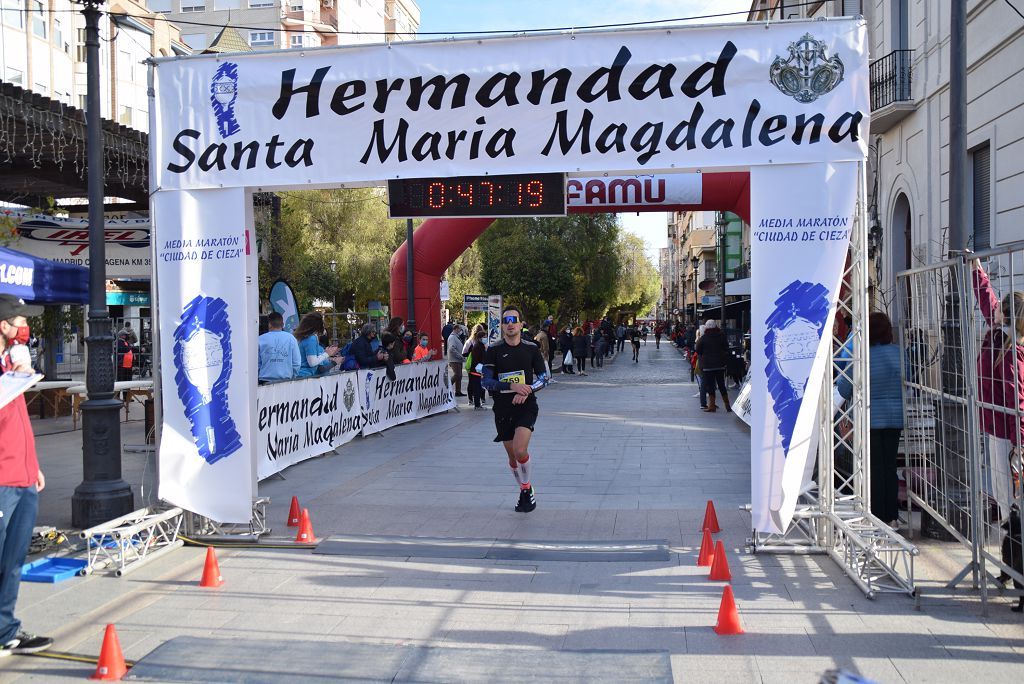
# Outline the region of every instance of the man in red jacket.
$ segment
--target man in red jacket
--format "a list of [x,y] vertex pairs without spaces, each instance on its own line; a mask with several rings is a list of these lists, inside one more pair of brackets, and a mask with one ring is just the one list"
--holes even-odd
[[[38,493],[45,487],[45,478],[38,465],[33,432],[28,416],[24,396],[20,395],[0,409],[0,656],[41,651],[52,646],[52,638],[29,634],[21,630],[21,624],[14,615],[24,561],[30,544],[38,507]],[[29,353],[20,354],[12,348],[26,343],[31,334],[25,316],[33,313],[20,298],[0,294],[0,362],[3,372],[13,371],[32,372]]]

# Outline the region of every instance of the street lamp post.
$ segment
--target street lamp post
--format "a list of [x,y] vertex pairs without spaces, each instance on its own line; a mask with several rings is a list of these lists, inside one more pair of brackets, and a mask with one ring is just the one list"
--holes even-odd
[[697,325],[698,318],[697,313],[697,270],[701,259],[696,255],[691,257],[691,261],[693,280],[694,308],[693,317],[693,322],[696,327]]
[[100,0],[79,0],[86,21],[87,101],[86,111],[87,141],[89,251],[90,267],[88,359],[86,380],[87,400],[81,405],[83,430],[83,480],[76,488],[72,497],[72,523],[75,528],[85,529],[130,513],[134,507],[134,497],[130,486],[122,478],[120,412],[123,403],[114,397],[113,332],[105,295],[104,192],[103,137],[101,126],[99,34]]
[[336,284],[333,277],[336,273],[337,267],[337,262],[333,259],[329,262],[329,266],[332,273],[332,343],[337,340],[337,332],[336,328],[337,324],[336,293]]

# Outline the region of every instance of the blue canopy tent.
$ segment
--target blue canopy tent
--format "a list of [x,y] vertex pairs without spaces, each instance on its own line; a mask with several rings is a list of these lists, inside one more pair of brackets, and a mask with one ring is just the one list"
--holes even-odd
[[87,304],[89,300],[89,271],[84,267],[52,261],[6,248],[0,247],[0,294],[10,294],[20,297],[30,304]]

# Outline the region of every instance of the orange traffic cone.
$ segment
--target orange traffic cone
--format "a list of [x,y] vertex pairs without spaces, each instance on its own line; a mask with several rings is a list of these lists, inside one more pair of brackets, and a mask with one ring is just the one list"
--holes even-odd
[[303,508],[301,513],[299,529],[296,537],[295,542],[306,543],[312,543],[316,541],[308,510],[309,509]]
[[296,496],[292,496],[287,525],[289,527],[298,527],[300,523],[300,509],[298,500]]
[[734,635],[743,634],[744,631],[741,626],[731,586],[725,585],[721,601],[717,624],[713,630],[720,635]]
[[715,509],[712,501],[708,500],[705,514],[701,529],[708,529],[714,534],[721,532],[719,525]]
[[199,587],[218,587],[222,585],[223,581],[216,556],[213,547],[208,547],[202,578]]
[[96,671],[89,679],[115,681],[119,680],[127,673],[127,669],[114,624],[107,624]]
[[720,539],[716,544],[709,579],[713,581],[731,581],[731,575],[723,543]]
[[714,549],[709,530],[705,529],[703,532],[702,541],[698,557],[697,565],[700,567],[712,566],[714,555]]

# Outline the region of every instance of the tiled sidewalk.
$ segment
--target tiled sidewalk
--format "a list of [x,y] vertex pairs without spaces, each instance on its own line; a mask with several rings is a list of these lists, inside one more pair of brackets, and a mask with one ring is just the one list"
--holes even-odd
[[[399,427],[344,447],[338,454],[309,461],[260,486],[271,498],[270,521],[283,524],[292,494],[310,509],[318,536],[336,533],[557,540],[667,539],[674,552],[669,563],[541,562],[326,556],[291,550],[225,549],[218,554],[226,585],[214,591],[197,588],[202,550],[183,549],[125,578],[89,577],[53,586],[24,585],[19,612],[29,629],[56,634],[60,650],[97,654],[104,623],[116,622],[127,658],[140,658],[167,639],[182,635],[265,640],[270,648],[287,648],[288,639],[481,648],[512,658],[511,649],[669,651],[676,681],[816,682],[825,669],[844,667],[880,681],[1019,681],[1024,674],[1024,626],[1006,603],[994,603],[983,620],[977,598],[925,599],[921,613],[904,595],[866,600],[831,560],[822,557],[752,556],[744,553],[750,518],[738,508],[749,501],[749,434],[733,415],[701,413],[682,357],[667,343],[658,351],[651,340],[635,365],[627,354],[586,377],[562,376],[540,396],[541,416],[531,448],[539,508],[528,516],[512,512],[517,492],[500,445],[494,444],[491,412],[464,410]],[[715,500],[746,635],[722,638],[713,632],[722,587],[695,565],[699,525],[707,499]],[[31,658],[0,660],[0,679],[77,680],[90,671],[87,665]],[[44,497],[67,497],[80,477],[67,462],[80,432],[40,439],[41,455],[49,472],[65,471]],[[927,546],[918,573],[946,580],[961,566],[952,545]],[[140,481],[145,459],[131,456],[125,477]],[[452,670],[450,680],[471,679],[471,673]],[[43,507],[59,520],[60,506]],[[302,662],[296,662],[293,677],[301,680]]]

